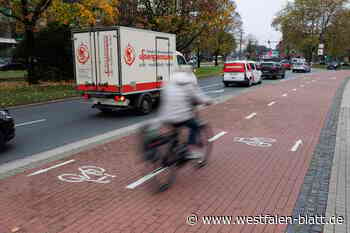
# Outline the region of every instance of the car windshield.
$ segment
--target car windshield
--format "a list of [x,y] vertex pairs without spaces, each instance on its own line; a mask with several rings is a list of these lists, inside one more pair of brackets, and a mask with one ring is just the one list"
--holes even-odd
[[296,65],[300,66],[304,64],[302,63],[295,63],[295,65]]

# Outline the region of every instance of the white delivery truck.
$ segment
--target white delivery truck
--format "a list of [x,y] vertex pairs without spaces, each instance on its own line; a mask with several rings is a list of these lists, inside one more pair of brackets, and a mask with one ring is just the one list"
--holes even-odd
[[75,74],[77,85],[77,89],[82,92],[85,99],[92,102],[93,107],[105,112],[109,112],[115,109],[126,108],[134,108],[142,114],[146,114],[152,111],[152,107],[159,99],[160,95],[160,91],[164,82],[168,81],[172,72],[183,69],[186,70],[191,69],[182,55],[176,51],[176,36],[172,34],[151,31],[125,27],[109,27],[107,28],[98,28],[72,31],[75,66]]

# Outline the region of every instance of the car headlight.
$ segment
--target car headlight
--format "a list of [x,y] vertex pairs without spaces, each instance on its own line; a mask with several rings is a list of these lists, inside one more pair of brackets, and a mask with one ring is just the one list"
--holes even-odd
[[12,119],[12,118],[7,111],[1,110],[0,111],[0,119],[5,120]]

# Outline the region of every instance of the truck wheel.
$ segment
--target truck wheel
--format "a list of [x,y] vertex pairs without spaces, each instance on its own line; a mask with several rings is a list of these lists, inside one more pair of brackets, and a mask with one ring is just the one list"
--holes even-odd
[[146,115],[150,113],[152,110],[152,98],[150,96],[146,95],[139,97],[141,98],[137,107],[137,109],[138,113],[142,115]]
[[5,144],[5,136],[3,132],[1,130],[0,132],[0,150],[1,152],[4,148]]
[[224,82],[224,86],[227,87],[229,87],[229,83],[228,82]]

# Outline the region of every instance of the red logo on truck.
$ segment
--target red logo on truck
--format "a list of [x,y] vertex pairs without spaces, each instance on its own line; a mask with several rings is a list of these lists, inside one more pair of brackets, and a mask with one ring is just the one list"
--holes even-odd
[[81,43],[78,49],[77,58],[79,63],[81,64],[85,64],[90,58],[89,50],[87,45],[83,43]]
[[136,57],[134,48],[129,44],[128,45],[125,49],[124,59],[126,64],[130,66],[134,63]]

